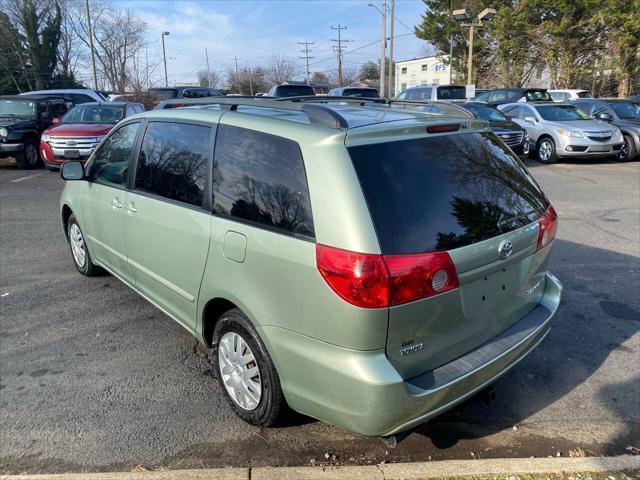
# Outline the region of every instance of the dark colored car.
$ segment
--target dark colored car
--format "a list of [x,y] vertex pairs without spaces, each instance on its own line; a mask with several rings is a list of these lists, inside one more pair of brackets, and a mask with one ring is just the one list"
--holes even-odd
[[272,97],[284,97],[307,96],[311,96],[315,95],[315,91],[310,85],[302,84],[283,84],[279,85],[274,85],[270,90],[267,96]]
[[221,96],[223,95],[217,90],[213,88],[192,86],[175,86],[173,87],[162,87],[150,89],[149,92],[154,101],[154,106],[162,101],[166,100],[182,98],[199,98]]
[[596,99],[576,99],[569,102],[579,108],[584,112],[600,120],[608,121],[620,129],[623,135],[624,140],[624,144],[619,154],[619,160],[635,160],[640,159],[640,103],[629,99],[610,98]]
[[529,138],[526,130],[511,120],[495,107],[486,103],[474,101],[475,102],[456,103],[460,106],[471,112],[477,118],[488,121],[493,132],[515,153],[520,157],[527,157],[529,153]]
[[543,88],[506,88],[502,89],[497,89],[486,91],[476,95],[475,100],[489,103],[495,106],[501,104],[521,102],[534,102],[539,101],[548,102],[552,102],[553,100],[547,90]]
[[40,144],[40,153],[47,169],[52,170],[59,169],[63,163],[73,160],[86,161],[105,135],[122,119],[145,110],[142,104],[125,102],[95,102],[81,104],[71,110],[59,120],[56,118],[53,125],[42,133]]
[[351,97],[374,98],[380,98],[378,90],[374,88],[348,87],[340,87],[329,90],[328,96],[346,96]]
[[9,96],[0,96],[0,158],[15,157],[17,166],[23,169],[32,169],[37,167],[40,161],[39,151],[38,147],[41,133],[51,125],[54,118],[65,114],[67,110],[67,105],[64,99],[46,96],[7,95]]

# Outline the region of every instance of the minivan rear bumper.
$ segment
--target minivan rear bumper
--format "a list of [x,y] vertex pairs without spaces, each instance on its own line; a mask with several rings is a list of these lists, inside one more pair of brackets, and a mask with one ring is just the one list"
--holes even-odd
[[550,325],[560,303],[562,285],[556,277],[547,272],[543,295],[539,304],[513,326],[480,347],[449,363],[409,379],[403,379],[387,359],[383,351],[355,351],[345,349],[280,329],[265,327],[262,333],[269,350],[277,353],[275,360],[286,399],[293,409],[365,436],[388,436],[416,426],[464,401],[495,381],[530,353],[544,338],[550,330]]

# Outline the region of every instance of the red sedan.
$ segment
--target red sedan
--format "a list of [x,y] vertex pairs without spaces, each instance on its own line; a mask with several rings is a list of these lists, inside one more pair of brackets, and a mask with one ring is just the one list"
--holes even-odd
[[54,124],[42,133],[40,144],[40,154],[48,170],[58,170],[62,164],[68,161],[75,160],[86,161],[105,135],[121,120],[126,117],[144,111],[143,105],[138,103],[120,102],[94,102],[77,105],[60,119],[54,119]]

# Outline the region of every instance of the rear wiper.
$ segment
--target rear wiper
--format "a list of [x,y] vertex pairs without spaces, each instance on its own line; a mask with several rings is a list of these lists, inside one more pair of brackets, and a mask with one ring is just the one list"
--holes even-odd
[[500,231],[502,231],[506,225],[516,222],[521,219],[526,218],[535,213],[539,213],[541,209],[532,209],[530,211],[501,220],[497,221],[497,226]]

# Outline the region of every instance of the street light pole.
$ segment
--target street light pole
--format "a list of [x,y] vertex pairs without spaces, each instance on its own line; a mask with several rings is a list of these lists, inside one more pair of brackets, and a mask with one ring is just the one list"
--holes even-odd
[[95,58],[95,52],[93,42],[93,33],[91,23],[91,19],[89,5],[89,1],[85,0],[86,13],[87,17],[88,29],[88,34],[91,53],[92,69],[94,85],[94,89],[97,90],[98,86],[96,69]]
[[394,27],[395,19],[394,14],[395,0],[390,0],[390,22],[389,53],[388,78],[388,95],[390,99],[394,95],[395,91],[395,87],[393,84],[394,52]]
[[468,61],[467,84],[470,85],[472,84],[473,58],[473,44],[474,40],[475,24],[469,24],[469,46]]
[[382,4],[381,17],[381,52],[380,75],[380,91],[379,93],[381,98],[385,98],[385,87],[386,53],[386,0],[383,0]]
[[171,33],[166,31],[162,32],[161,36],[162,40],[163,56],[164,67],[165,81],[165,86],[168,86],[168,79],[167,70],[166,57],[165,44],[164,37],[169,35]]

